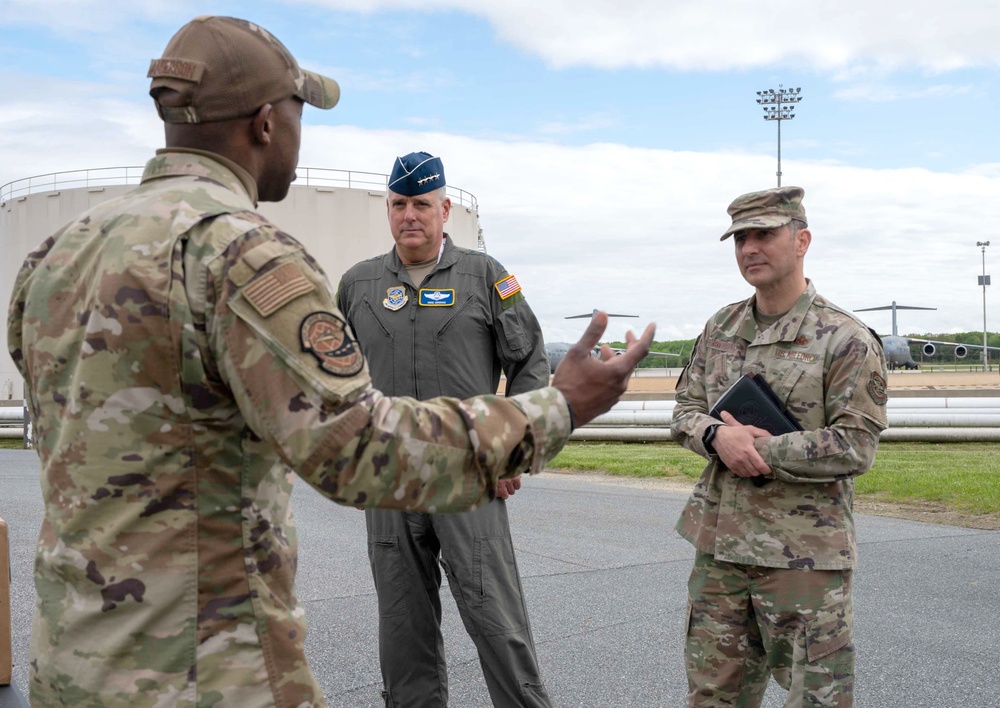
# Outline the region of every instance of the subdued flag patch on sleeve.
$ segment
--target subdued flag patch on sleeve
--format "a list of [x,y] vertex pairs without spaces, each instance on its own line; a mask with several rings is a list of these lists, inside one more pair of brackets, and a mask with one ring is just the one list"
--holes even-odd
[[494,284],[501,299],[502,300],[506,300],[515,294],[521,291],[521,287],[514,275],[508,275],[507,277]]
[[263,317],[267,317],[298,297],[314,290],[315,286],[303,273],[299,265],[293,262],[289,262],[262,275],[243,288],[242,293],[244,297],[257,311]]

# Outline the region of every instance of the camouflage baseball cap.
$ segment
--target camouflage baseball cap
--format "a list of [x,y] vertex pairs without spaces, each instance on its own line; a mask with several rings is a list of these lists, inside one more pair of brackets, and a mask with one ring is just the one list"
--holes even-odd
[[225,120],[253,115],[264,103],[274,103],[295,96],[315,107],[330,109],[339,101],[340,89],[335,80],[302,69],[284,45],[262,27],[241,19],[208,15],[197,17],[183,27],[171,38],[161,58],[151,61],[148,77],[152,78],[150,93],[156,100],[156,89],[166,87],[179,92],[186,98],[186,105],[174,107],[157,104],[159,116],[167,123],[201,123]]
[[805,210],[801,203],[804,195],[804,189],[800,187],[788,186],[745,194],[735,199],[729,206],[727,210],[732,219],[732,224],[719,239],[724,240],[738,231],[754,228],[766,229],[780,227],[795,219],[807,224]]

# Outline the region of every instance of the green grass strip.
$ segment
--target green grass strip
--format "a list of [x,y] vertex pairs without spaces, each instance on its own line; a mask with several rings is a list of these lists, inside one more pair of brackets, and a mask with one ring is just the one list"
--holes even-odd
[[[1000,448],[994,443],[881,443],[873,469],[856,480],[856,493],[888,501],[907,503],[931,502],[943,504],[956,510],[977,514],[1000,514]],[[674,443],[569,443],[549,467],[602,472],[607,474],[637,477],[681,477],[696,479],[704,468],[705,460]]]

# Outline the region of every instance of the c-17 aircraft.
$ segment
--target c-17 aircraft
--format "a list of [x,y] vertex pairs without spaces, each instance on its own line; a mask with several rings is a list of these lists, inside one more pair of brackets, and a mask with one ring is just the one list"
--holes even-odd
[[[567,342],[547,342],[545,346],[547,356],[550,366],[550,371],[554,373],[557,367],[565,357],[572,344]],[[564,319],[591,318],[600,310],[594,309],[591,313],[569,316]],[[647,356],[680,357],[680,354],[667,353],[650,351]],[[635,318],[640,317],[637,315],[608,313],[607,317],[624,317]],[[600,357],[600,346],[596,346],[591,352],[591,356],[596,357]],[[612,348],[619,355],[625,351],[624,349]]]
[[[982,345],[965,344],[898,336],[896,311],[900,309],[917,310],[936,310],[936,308],[899,305],[893,300],[891,305],[868,308],[856,309],[855,312],[866,311],[892,310],[892,334],[881,338],[888,368],[892,370],[897,368],[910,369],[917,369],[919,365],[913,360],[910,348],[910,344],[920,344],[923,354],[927,356],[933,356],[938,346],[954,347],[955,358],[964,358],[968,353],[970,348],[982,350]],[[1000,351],[998,347],[986,347],[992,351]]]

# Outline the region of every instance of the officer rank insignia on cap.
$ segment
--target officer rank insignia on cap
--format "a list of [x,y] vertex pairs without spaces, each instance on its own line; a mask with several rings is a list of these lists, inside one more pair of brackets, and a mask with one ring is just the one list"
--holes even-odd
[[455,301],[455,291],[452,289],[419,289],[419,306],[442,307],[449,307],[454,305]]
[[495,287],[502,301],[505,300],[517,293],[521,291],[521,287],[516,279],[514,275],[508,275],[507,277],[495,283]]
[[396,159],[389,177],[387,188],[393,193],[405,196],[416,196],[433,191],[446,185],[443,163],[439,157],[435,157],[425,152],[414,152]]
[[408,303],[408,298],[404,286],[394,286],[387,289],[387,297],[383,301],[383,306],[390,311],[398,311]]
[[345,377],[354,376],[362,370],[364,363],[363,356],[355,341],[350,337],[345,321],[333,313],[320,311],[311,313],[304,318],[300,326],[300,338],[303,351],[311,353],[318,361],[321,369],[333,375]]

